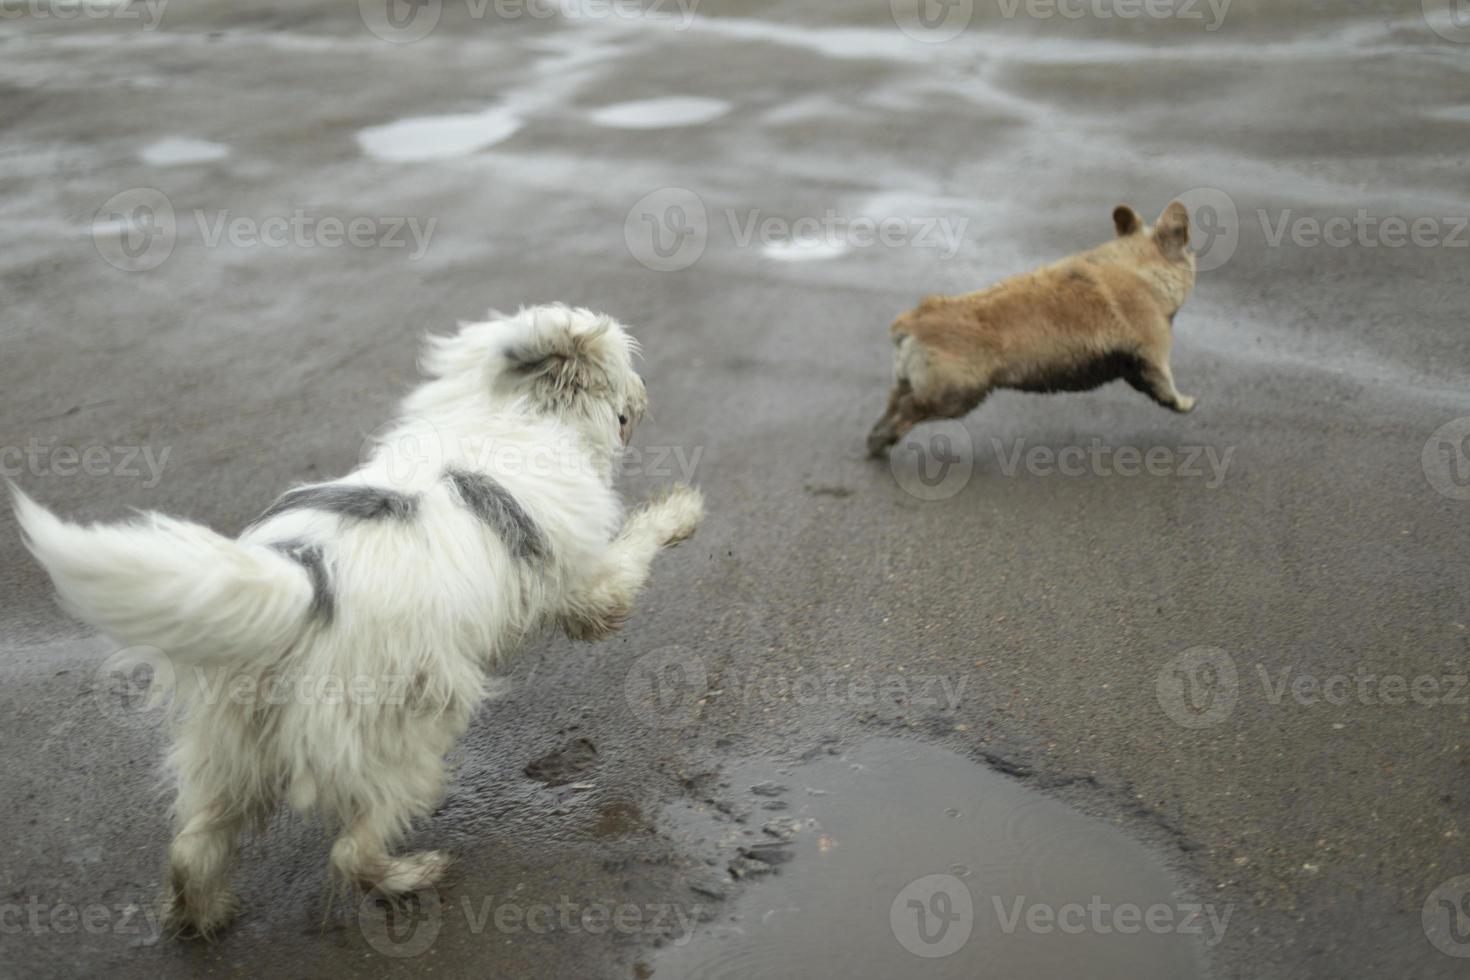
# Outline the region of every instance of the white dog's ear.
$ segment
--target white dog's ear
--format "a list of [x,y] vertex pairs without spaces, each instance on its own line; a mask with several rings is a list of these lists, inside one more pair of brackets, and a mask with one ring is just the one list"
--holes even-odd
[[1140,232],[1144,226],[1140,215],[1128,205],[1120,204],[1113,210],[1113,216],[1117,237],[1125,237]]
[[1187,208],[1182,202],[1175,200],[1163,211],[1153,231],[1153,236],[1163,254],[1172,259],[1180,258],[1189,243],[1189,217]]
[[529,326],[522,336],[514,339],[506,349],[507,376],[515,385],[527,387],[546,403],[564,404],[582,393],[607,386],[607,368],[603,357],[608,331],[608,322],[598,319],[588,322],[570,311],[559,310],[547,315],[532,313]]

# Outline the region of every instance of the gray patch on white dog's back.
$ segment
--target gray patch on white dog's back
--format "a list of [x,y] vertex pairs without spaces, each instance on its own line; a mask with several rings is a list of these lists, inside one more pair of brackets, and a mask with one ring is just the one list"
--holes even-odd
[[409,520],[417,513],[418,497],[383,488],[346,484],[328,484],[298,488],[286,492],[252,523],[259,524],[286,511],[296,509],[309,509],[322,510],[358,520]]
[[497,481],[487,475],[460,470],[448,470],[446,475],[467,508],[482,522],[491,528],[503,539],[511,553],[518,559],[543,559],[549,556],[549,548],[543,532],[512,494]]
[[272,548],[301,565],[307,573],[312,583],[313,597],[310,614],[328,623],[333,619],[335,610],[335,598],[332,592],[324,562],[323,553],[321,547],[294,540],[270,544]]

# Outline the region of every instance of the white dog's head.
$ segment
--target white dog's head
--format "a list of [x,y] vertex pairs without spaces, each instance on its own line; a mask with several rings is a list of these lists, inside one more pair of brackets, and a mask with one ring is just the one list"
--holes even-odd
[[648,406],[645,385],[633,367],[632,358],[639,345],[613,317],[559,304],[524,308],[512,317],[494,313],[487,323],[463,324],[456,335],[430,338],[422,363],[424,371],[458,396],[478,401],[488,397],[492,405],[524,404],[536,412],[549,414],[576,428],[592,445],[612,451],[626,442]]

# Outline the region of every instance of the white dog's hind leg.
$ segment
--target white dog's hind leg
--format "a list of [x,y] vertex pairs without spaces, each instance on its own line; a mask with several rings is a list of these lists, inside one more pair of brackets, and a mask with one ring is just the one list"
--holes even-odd
[[441,851],[425,851],[395,857],[388,854],[388,841],[392,832],[386,824],[394,823],[379,811],[359,818],[334,843],[331,853],[331,861],[334,868],[344,879],[368,890],[375,890],[388,897],[406,894],[435,884],[449,866],[449,857]]
[[447,775],[443,759],[467,720],[461,713],[412,700],[407,705],[386,707],[375,718],[371,731],[360,732],[361,767],[354,771],[339,769],[323,776],[330,782],[322,787],[322,799],[330,821],[343,828],[333,845],[329,861],[342,880],[390,898],[434,885],[451,863],[448,854],[436,850],[393,856],[390,849],[417,820],[429,815],[442,798]]
[[693,535],[703,517],[703,499],[697,490],[681,484],[673,487],[666,497],[645,505],[632,515],[608,547],[597,569],[568,596],[563,622],[566,632],[574,639],[592,641],[604,638],[617,630],[631,613],[634,600],[646,582],[653,558],[660,548],[673,546]]
[[180,829],[170,847],[168,887],[164,907],[165,921],[182,933],[211,937],[230,921],[238,910],[238,902],[228,887],[228,879],[238,847],[238,840],[246,821],[238,815],[232,815],[218,802],[205,804],[185,813],[181,807]]
[[261,757],[250,746],[258,741],[258,734],[223,711],[209,716],[195,715],[172,748],[169,761],[179,788],[174,807],[176,834],[169,851],[168,883],[164,901],[165,920],[179,932],[212,937],[238,912],[238,903],[228,886],[242,834],[253,825],[262,825],[276,803],[275,783]]

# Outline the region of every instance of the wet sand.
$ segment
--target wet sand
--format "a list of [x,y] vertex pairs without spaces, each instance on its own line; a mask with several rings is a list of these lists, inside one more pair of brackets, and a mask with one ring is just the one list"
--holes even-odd
[[[2,663],[1,871],[6,975],[586,976],[666,976],[671,946],[718,965],[736,916],[809,889],[820,866],[798,846],[773,875],[739,875],[739,839],[686,833],[688,811],[734,817],[761,805],[731,774],[899,738],[961,755],[1128,836],[1167,868],[1180,899],[1232,907],[1224,939],[1202,952],[1200,970],[1218,977],[1461,976],[1465,965],[1435,890],[1467,873],[1467,548],[1470,392],[1465,385],[1468,37],[1417,2],[1318,5],[1235,1],[1221,19],[1061,17],[962,1],[963,27],[884,4],[701,3],[692,18],[486,16],[447,1],[428,35],[412,41],[350,4],[169,4],[161,21],[0,19],[0,260],[5,312],[0,389],[0,464],[31,493],[68,515],[107,520],[154,508],[236,532],[287,484],[343,472],[413,379],[416,337],[495,307],[555,299],[607,310],[635,328],[655,408],[624,484],[633,499],[687,473],[706,490],[712,516],[695,540],[663,559],[629,628],[597,650],[549,637],[529,649],[469,735],[448,800],[410,843],[454,850],[457,872],[413,922],[332,905],[321,830],[284,817],[248,852],[238,880],[246,914],[217,946],[156,942],[141,912],[158,892],[168,825],[153,779],[162,733],[107,695],[107,645],[60,614],[12,528],[0,534]],[[888,378],[887,322],[926,293],[971,290],[1107,237],[1119,200],[1151,216],[1179,194],[1192,204],[1204,273],[1176,323],[1174,375],[1201,406],[1187,418],[1166,414],[1123,385],[1052,399],[1005,393],[960,425],[921,430],[886,466],[862,454]],[[891,878],[915,881],[965,859],[917,854]],[[953,958],[909,957],[905,976],[936,975],[982,950],[966,946]],[[68,928],[52,909],[106,907],[99,928]],[[859,904],[881,911],[900,897],[887,877]],[[904,951],[884,913],[871,936]]]

